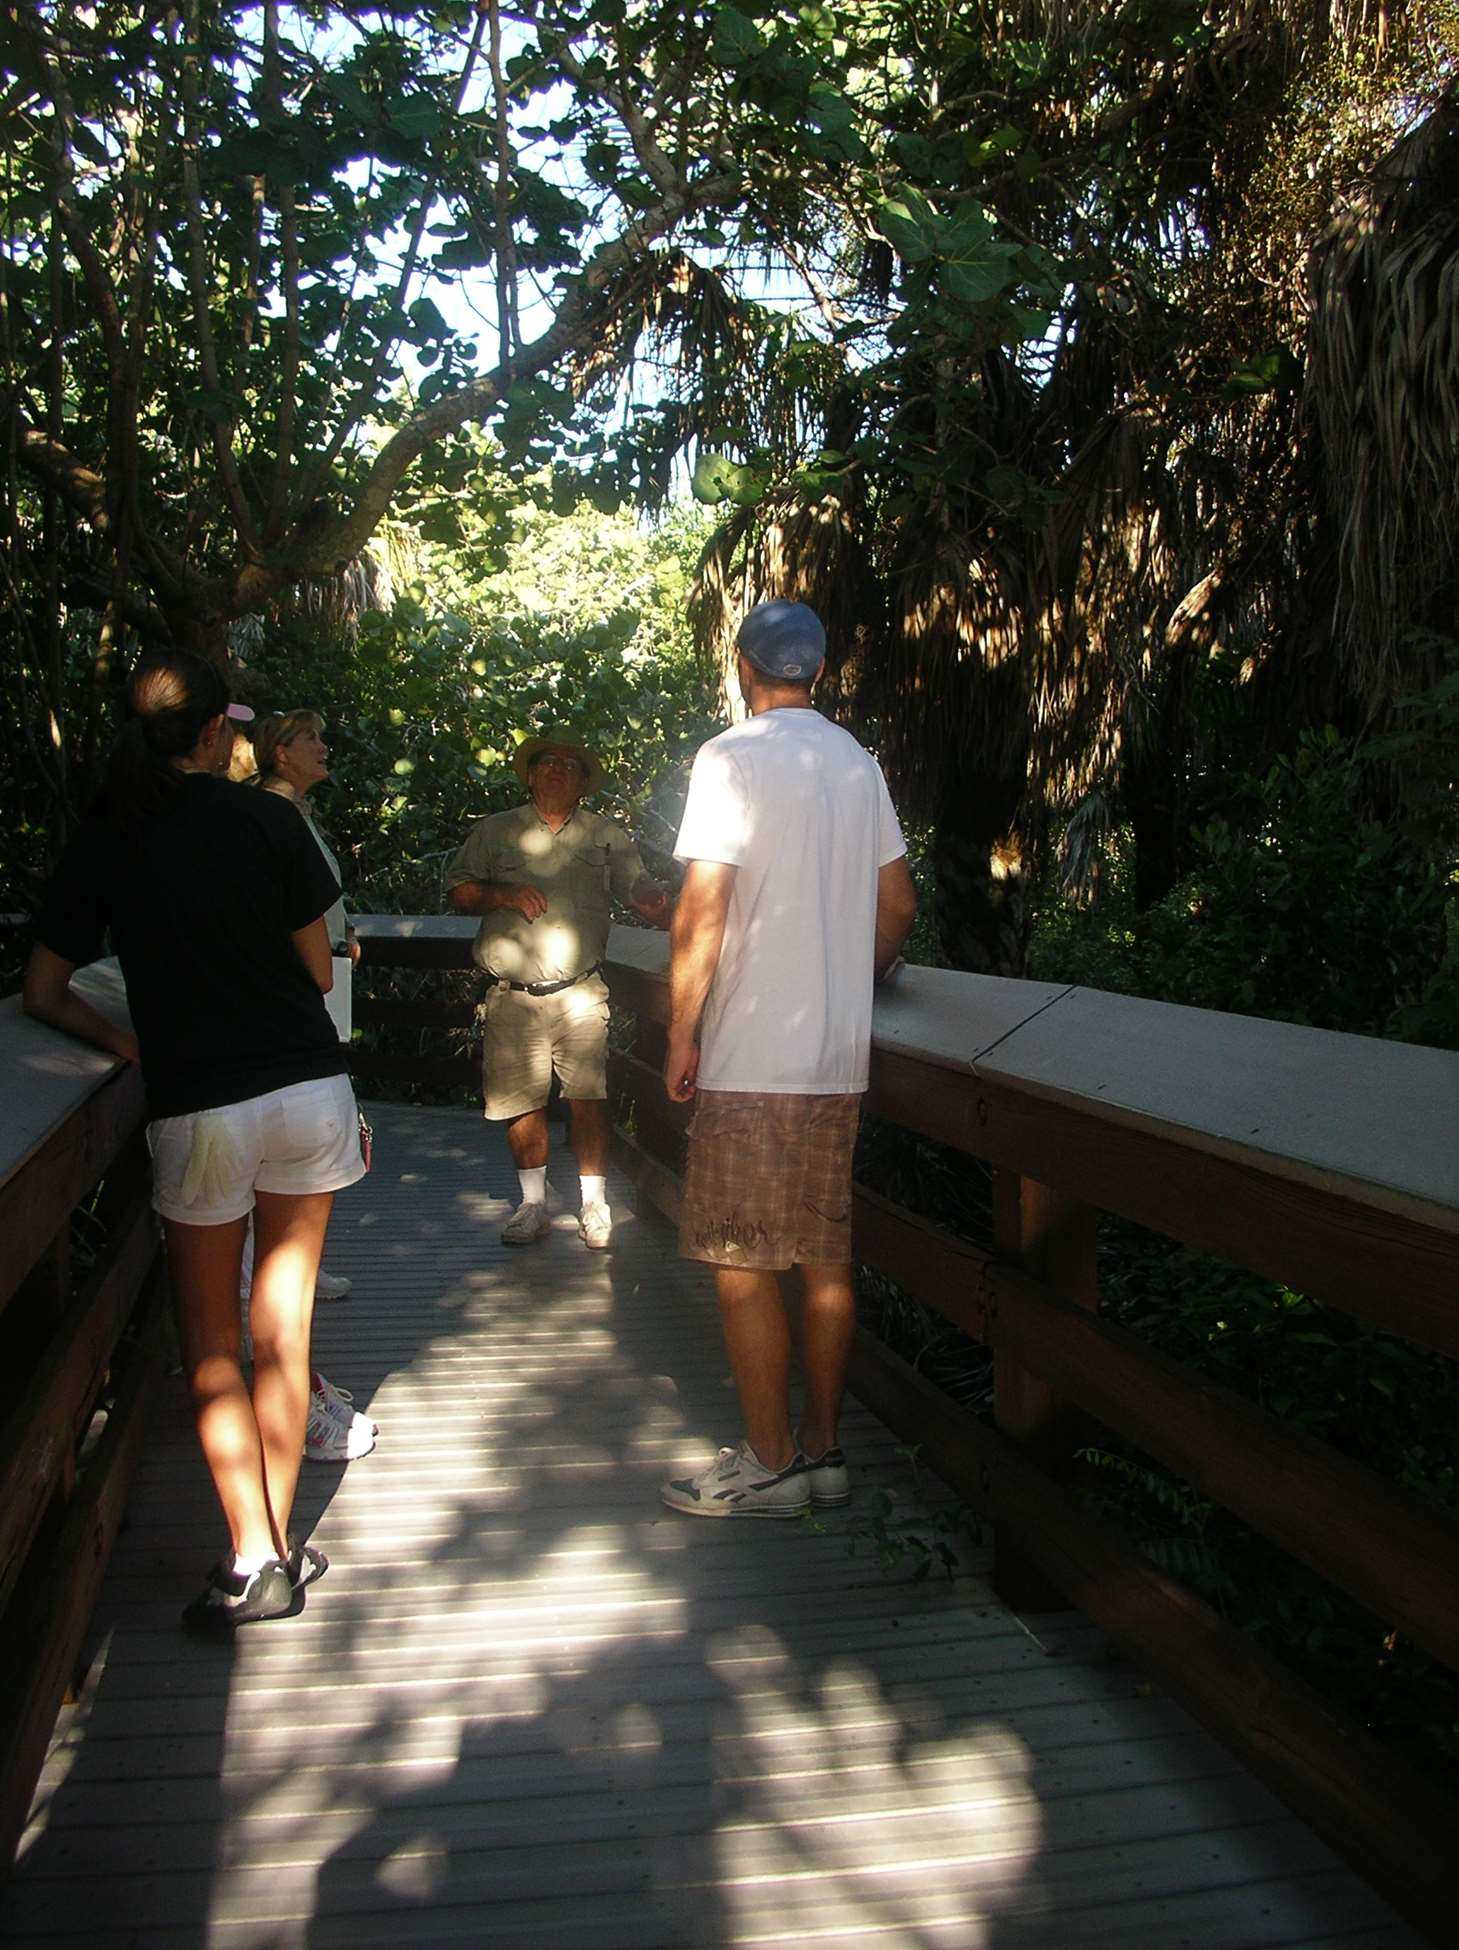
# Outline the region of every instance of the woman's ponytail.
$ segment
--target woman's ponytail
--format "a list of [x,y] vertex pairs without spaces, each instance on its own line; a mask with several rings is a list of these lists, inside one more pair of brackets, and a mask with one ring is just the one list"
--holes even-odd
[[230,692],[218,668],[184,651],[152,658],[137,667],[128,685],[128,718],[114,746],[96,809],[114,822],[127,823],[161,813],[181,788],[182,776],[176,762],[193,754],[208,723],[227,710]]

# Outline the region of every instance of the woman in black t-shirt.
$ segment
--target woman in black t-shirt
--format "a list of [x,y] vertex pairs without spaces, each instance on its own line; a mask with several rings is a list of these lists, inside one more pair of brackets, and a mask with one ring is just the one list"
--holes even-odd
[[[141,1065],[152,1117],[153,1202],[163,1219],[186,1368],[202,1447],[230,1530],[231,1549],[183,1620],[210,1634],[298,1610],[304,1585],[326,1568],[322,1555],[288,1536],[309,1400],[309,1336],[315,1279],[334,1192],[362,1176],[357,1114],[342,1052],[323,1000],[332,973],[324,917],[339,891],[304,825],[287,805],[226,780],[235,716],[222,675],[204,661],[179,653],[142,665],[129,684],[130,719],[117,745],[103,790],[62,859],[42,909],[22,995],[26,1012]],[[109,1023],[70,987],[74,968],[100,955],[108,932],[125,977],[135,1036]],[[251,1395],[240,1368],[239,1271],[249,1212],[256,1228]]]

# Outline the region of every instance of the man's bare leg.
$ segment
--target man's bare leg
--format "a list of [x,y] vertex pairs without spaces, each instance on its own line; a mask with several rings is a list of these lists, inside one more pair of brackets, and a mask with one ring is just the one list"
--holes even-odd
[[808,1457],[818,1457],[836,1445],[839,1413],[855,1330],[855,1299],[851,1265],[804,1265],[800,1267],[804,1291],[800,1341],[805,1394],[804,1412],[799,1430],[800,1446]]
[[602,1177],[606,1174],[610,1149],[611,1125],[606,1102],[599,1100],[569,1100],[570,1124],[570,1144],[576,1156],[579,1173],[584,1176]]
[[746,1439],[761,1463],[773,1471],[785,1467],[795,1455],[789,1415],[790,1331],[777,1275],[769,1270],[715,1267],[715,1278],[725,1343],[737,1389]]
[[547,1166],[549,1151],[548,1125],[545,1106],[506,1120],[506,1135],[514,1165],[519,1171]]

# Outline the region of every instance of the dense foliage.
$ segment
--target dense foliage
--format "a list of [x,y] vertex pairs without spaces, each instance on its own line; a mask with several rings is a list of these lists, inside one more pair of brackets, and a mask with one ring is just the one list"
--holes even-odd
[[[1227,772],[1265,768],[1298,730],[1333,722],[1348,737],[1438,674],[1432,630],[1453,628],[1459,522],[1459,330],[1451,289],[1459,238],[1459,117],[1452,94],[1459,39],[1453,7],[1263,0],[1242,7],[1159,0],[1133,7],[993,4],[960,9],[950,32],[935,8],[857,9],[866,38],[883,29],[889,50],[857,95],[868,166],[848,171],[815,256],[817,314],[734,308],[735,334],[719,327],[716,389],[693,377],[681,409],[719,436],[727,457],[695,480],[725,515],[699,618],[705,641],[723,646],[745,587],[803,592],[833,617],[848,708],[882,743],[902,797],[931,827],[943,951],[954,965],[1018,973],[1030,918],[1023,896],[1052,831],[1093,805],[1131,836],[1138,905],[1160,899],[1192,862],[1199,811],[1180,790],[1198,727],[1190,707],[1213,647],[1245,672],[1232,701]],[[756,80],[784,43],[784,23],[762,19],[745,71]],[[750,356],[762,383],[733,388]]]
[[523,788],[510,763],[517,741],[552,724],[574,726],[602,757],[610,777],[594,803],[627,821],[664,869],[686,760],[717,725],[688,637],[684,599],[700,535],[690,518],[647,532],[627,517],[585,513],[565,519],[527,510],[500,572],[467,578],[453,558],[427,545],[408,565],[409,581],[387,607],[365,611],[349,628],[324,631],[308,615],[296,615],[289,628],[260,629],[245,655],[248,694],[266,708],[307,703],[325,714],[333,780],[319,794],[354,903],[366,911],[439,911],[443,860],[458,844],[471,817],[520,802]]
[[1193,827],[1190,868],[1163,900],[1140,912],[1125,844],[1104,845],[1104,868],[1082,902],[1058,897],[1050,884],[1034,927],[1029,971],[1036,976],[1199,1006],[1459,1048],[1459,789],[1459,657],[1437,686],[1402,702],[1387,735],[1345,739],[1334,727],[1305,732],[1263,772],[1200,782],[1195,789],[1209,810]]

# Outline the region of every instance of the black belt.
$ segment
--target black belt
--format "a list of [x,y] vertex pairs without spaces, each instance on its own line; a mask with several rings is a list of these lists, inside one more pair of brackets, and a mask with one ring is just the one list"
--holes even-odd
[[600,961],[577,976],[552,983],[523,983],[498,976],[489,970],[485,971],[490,982],[518,992],[524,992],[535,997],[545,997],[568,989],[600,972],[602,965]]

